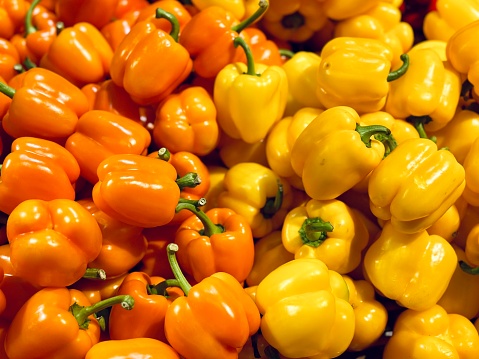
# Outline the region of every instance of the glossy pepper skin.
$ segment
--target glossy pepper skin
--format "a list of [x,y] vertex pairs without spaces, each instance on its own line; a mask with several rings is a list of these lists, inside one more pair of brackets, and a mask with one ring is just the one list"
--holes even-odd
[[[165,332],[168,342],[183,357],[194,359],[238,359],[238,353],[246,343],[249,337],[258,331],[260,324],[260,314],[254,302],[241,285],[233,276],[224,272],[218,272],[204,279],[194,286],[190,286],[182,274],[173,254],[178,250],[178,246],[173,243],[168,246],[169,260],[176,278],[179,282],[185,295],[178,298],[171,303],[167,310],[165,320]],[[189,323],[185,327],[184,323]]]
[[38,286],[44,287],[51,286],[68,286],[80,279],[85,273],[88,263],[94,260],[100,252],[102,243],[102,233],[95,219],[85,208],[75,201],[64,199],[58,199],[47,201],[31,199],[22,202],[11,213],[7,222],[7,236],[10,244],[11,254],[11,261],[15,274]]
[[409,357],[434,358],[476,358],[479,354],[479,339],[477,331],[472,323],[467,318],[457,314],[448,314],[439,304],[423,311],[407,310],[401,313],[397,319],[393,329],[393,335],[386,344],[383,359],[396,359]]
[[336,272],[329,270],[321,260],[312,258],[300,258],[286,263],[275,269],[262,280],[256,290],[255,301],[262,316],[261,323],[261,332],[267,342],[279,351],[284,356],[294,358],[306,357],[319,358],[332,358],[338,356],[346,350],[353,338],[355,322],[353,307],[348,302],[349,297],[347,285],[341,275]]
[[[318,116],[303,130],[294,143],[291,152],[291,165],[297,175],[301,177],[305,191],[311,198],[319,200],[328,200],[336,198],[362,181],[378,166],[387,152],[392,151],[395,145],[395,140],[391,135],[389,129],[383,126],[358,126],[360,119],[359,115],[353,108],[345,106],[337,106],[326,110]],[[385,142],[378,140],[375,136],[383,136]],[[333,160],[340,157],[342,160]]]
[[13,44],[9,41],[5,39],[0,38],[0,75],[3,79],[2,82],[7,82],[16,75],[18,74],[15,69],[15,65],[20,63],[20,56],[17,50]]
[[367,228],[361,218],[356,215],[351,208],[341,201],[334,199],[325,201],[309,200],[306,204],[294,208],[286,215],[282,229],[282,238],[285,249],[294,254],[295,258],[317,258],[324,262],[330,269],[342,274],[346,274],[358,267],[362,258],[361,253],[368,243],[369,235]]
[[9,39],[16,33],[23,23],[24,18],[28,8],[27,2],[23,0],[3,0],[0,9],[0,37],[2,38]]
[[[252,53],[255,62],[264,64],[270,66],[274,65],[277,66],[282,66],[284,62],[279,49],[278,45],[273,40],[269,39],[263,31],[256,27],[248,27],[243,30],[244,35],[249,39],[249,43]],[[246,57],[241,61],[246,62]]]
[[[385,223],[379,238],[368,248],[364,258],[364,266],[367,278],[382,295],[398,302],[401,306],[415,310],[424,310],[434,306],[444,293],[457,265],[457,256],[451,245],[444,239],[436,235],[429,235],[425,230],[411,234],[402,233],[396,230],[389,221]],[[433,273],[441,273],[440,277]],[[393,277],[390,273],[397,273]]]
[[157,18],[167,18],[172,24],[172,31],[168,33],[158,27],[155,23],[146,20],[138,22],[131,30],[116,50],[111,62],[110,74],[114,83],[124,88],[130,95],[134,101],[142,105],[148,105],[161,101],[182,83],[190,73],[192,68],[192,62],[186,49],[178,43],[179,23],[173,15],[159,8]]
[[[12,98],[12,102],[7,113],[3,118],[2,125],[5,131],[14,138],[28,136],[54,140],[64,140],[74,132],[77,124],[78,118],[89,110],[88,100],[83,92],[78,88],[61,76],[49,70],[37,67],[23,73],[13,78],[11,84],[13,88],[7,88],[8,96]],[[3,90],[4,85],[0,84]]]
[[479,141],[475,140],[472,144],[465,158],[463,166],[464,166],[466,186],[462,195],[468,203],[474,206],[479,206],[479,182],[478,184],[476,173],[479,168]]
[[[385,159],[378,166],[373,172],[369,179],[368,191],[370,200],[370,209],[377,217],[383,220],[391,220],[392,225],[399,231],[409,234],[419,232],[426,229],[442,216],[447,210],[463,193],[465,186],[465,171],[462,165],[458,163],[454,156],[450,151],[443,149],[438,149],[436,144],[428,139],[418,138],[404,141]],[[417,164],[411,168],[411,163]]]
[[137,155],[146,154],[147,149],[151,142],[151,135],[142,125],[126,117],[106,111],[98,110],[90,110],[79,118],[75,132],[66,141],[65,148],[73,154],[79,164],[81,176],[93,184],[98,182],[97,168],[101,162],[114,154],[135,154]]
[[170,346],[159,340],[148,338],[134,338],[136,339],[113,340],[102,341],[92,346],[90,350],[86,354],[85,359],[114,359],[123,358],[154,359],[180,359],[180,358],[176,351]]
[[61,198],[75,200],[75,191],[74,186],[80,174],[77,161],[65,148],[54,142],[32,137],[21,137],[14,140],[11,147],[11,151],[4,159],[1,171],[0,192],[0,211],[9,214],[18,205],[25,200],[31,199],[51,200]]
[[106,0],[99,3],[94,0],[55,0],[55,11],[58,16],[60,21],[64,22],[66,26],[73,26],[80,22],[87,22],[98,28],[100,28],[107,24],[112,19],[119,1],[120,0]]
[[113,218],[131,225],[146,228],[159,226],[167,224],[173,219],[176,206],[180,197],[180,190],[176,182],[177,172],[172,165],[162,160],[145,156],[129,154],[111,155],[99,164],[98,171],[99,182],[93,188],[92,197],[97,207]]

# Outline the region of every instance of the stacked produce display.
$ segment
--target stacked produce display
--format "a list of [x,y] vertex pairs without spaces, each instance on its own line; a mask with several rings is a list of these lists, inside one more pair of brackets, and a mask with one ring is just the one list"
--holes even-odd
[[479,358],[479,0],[471,0],[37,0],[0,0],[0,359],[307,359]]

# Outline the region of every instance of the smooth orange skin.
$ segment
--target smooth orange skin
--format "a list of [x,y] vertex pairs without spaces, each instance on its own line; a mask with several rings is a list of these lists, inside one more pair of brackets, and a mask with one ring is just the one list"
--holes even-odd
[[191,19],[191,15],[180,1],[174,0],[162,0],[160,1],[155,1],[139,11],[138,17],[136,22],[148,21],[154,24],[157,28],[162,30],[168,33],[172,30],[171,23],[167,20],[162,18],[158,19],[155,17],[157,8],[162,9],[174,15],[179,22],[180,30],[180,35],[182,30]]
[[93,346],[88,352],[85,359],[125,359],[129,358],[148,359],[180,359],[180,357],[172,347],[158,340],[147,338],[134,338],[136,339],[114,340],[110,340],[101,342]]
[[55,12],[58,16],[59,20],[64,22],[66,26],[71,26],[79,22],[88,22],[97,28],[101,28],[105,25],[112,19],[117,7],[119,0],[104,0],[100,1],[96,0],[55,0]]
[[33,295],[20,310],[11,323],[7,331],[5,341],[5,350],[9,359],[23,359],[27,358],[36,359],[48,358],[63,359],[83,359],[90,348],[99,341],[100,333],[100,328],[93,315],[89,317],[90,321],[86,330],[80,329],[78,322],[68,309],[75,302],[82,306],[89,306],[91,302],[78,290],[63,288],[44,288]]
[[116,7],[115,11],[114,18],[119,19],[123,18],[129,14],[134,12],[138,12],[140,10],[149,6],[149,2],[146,0],[119,0]]
[[56,26],[58,19],[56,14],[43,6],[43,1],[37,5],[33,11],[32,18],[32,24],[36,29],[36,31],[25,36],[25,44],[31,60],[37,63],[48,51],[51,44],[57,36],[57,31]]
[[101,32],[107,42],[108,42],[114,52],[118,47],[121,42],[130,31],[138,16],[138,11],[129,16],[116,20],[110,22],[101,28]]
[[69,287],[71,289],[75,289],[79,290],[87,297],[91,304],[94,304],[117,295],[118,289],[121,284],[127,273],[122,275],[101,280],[89,278],[82,278]]
[[102,243],[102,233],[94,217],[80,203],[66,199],[58,199],[47,201],[33,199],[24,201],[11,212],[7,225],[7,234],[10,245],[10,258],[15,274],[40,287],[55,286],[59,287],[71,285],[83,276],[89,262],[93,261],[100,254]]
[[177,173],[172,165],[162,160],[140,155],[122,154],[110,156],[99,165],[97,173],[100,181],[94,185],[92,193],[93,200],[99,209],[116,219],[131,225],[147,228],[165,225],[173,219],[176,206],[180,197],[180,190],[176,183]]
[[0,75],[3,79],[2,82],[7,81],[7,82],[17,74],[17,73],[13,66],[20,62],[20,57],[18,52],[14,45],[9,41],[5,39],[0,38]]
[[[284,62],[279,52],[278,45],[268,37],[267,37],[265,33],[259,29],[254,27],[248,27],[242,31],[247,35],[249,39],[249,43],[253,56],[255,63],[259,63],[264,64],[270,66],[282,66]],[[244,55],[241,61],[247,64],[246,56]]]
[[21,26],[22,26],[25,14],[26,14],[29,4],[24,0],[4,0],[1,2],[0,15],[0,38],[10,39]]

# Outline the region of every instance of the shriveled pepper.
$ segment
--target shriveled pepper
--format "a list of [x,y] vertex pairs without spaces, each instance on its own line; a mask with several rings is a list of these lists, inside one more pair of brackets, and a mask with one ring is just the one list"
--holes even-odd
[[6,156],[1,169],[0,192],[0,210],[8,215],[14,208],[22,202],[29,199],[51,200],[61,198],[75,200],[75,186],[80,174],[78,164],[74,157],[63,147],[51,141],[30,137],[20,137],[13,141],[10,153]]
[[93,0],[55,0],[55,11],[60,21],[64,22],[66,26],[73,26],[78,23],[83,22],[87,22],[99,29],[108,23],[112,19],[119,1],[120,0],[104,0],[100,2]]
[[279,351],[284,356],[294,358],[306,357],[321,358],[332,358],[338,356],[347,349],[354,335],[355,318],[353,308],[348,302],[349,296],[347,284],[340,274],[331,270],[319,259],[311,258],[300,258],[286,263],[275,269],[261,281],[256,290],[255,301],[262,316],[261,323],[261,332],[267,342]]
[[73,154],[79,164],[81,176],[93,184],[98,182],[97,168],[101,162],[114,154],[146,154],[147,149],[151,142],[151,135],[142,125],[128,118],[107,111],[97,110],[91,110],[80,117],[77,124],[75,132],[65,141],[65,148]]
[[159,340],[148,338],[134,338],[136,339],[113,340],[102,341],[92,346],[90,350],[86,354],[85,359],[117,359],[122,357],[126,358],[130,357],[154,359],[180,359],[180,357],[172,347],[165,343]]
[[80,291],[61,287],[57,288],[49,287],[41,290],[33,295],[19,311],[8,328],[5,340],[5,351],[10,359],[38,358],[83,359],[90,348],[100,340],[100,326],[95,316],[98,311],[118,304],[128,311],[134,307],[134,300],[128,296],[116,296],[95,304],[91,305],[86,297]]
[[380,220],[391,220],[392,226],[398,231],[411,234],[425,230],[441,217],[447,210],[461,195],[465,187],[465,172],[463,166],[459,164],[452,153],[446,149],[438,149],[437,145],[429,139],[419,138],[404,141],[387,157],[376,167],[369,179],[368,190],[371,210]]
[[198,282],[218,272],[225,272],[231,275],[239,282],[244,282],[252,269],[254,258],[254,243],[250,225],[245,218],[228,208],[214,208],[205,213],[199,208],[205,200],[201,199],[197,201],[180,201],[176,210],[180,211],[185,210],[196,214],[185,220],[179,227],[176,233],[174,242],[178,245],[180,249],[177,254],[177,259],[184,272],[190,274]]
[[23,25],[23,21],[27,11],[28,7],[28,3],[24,0],[3,0],[0,9],[0,38],[10,39],[19,29]]
[[364,258],[364,267],[367,278],[382,295],[397,302],[401,306],[415,310],[425,310],[434,306],[445,292],[456,268],[457,262],[457,256],[451,244],[441,237],[436,235],[429,235],[425,230],[411,234],[407,234],[397,231],[389,220],[384,225],[380,235],[369,247]]
[[241,139],[248,143],[255,143],[265,138],[275,122],[281,119],[285,110],[288,91],[287,77],[281,66],[268,66],[260,64],[255,64],[249,47],[241,37],[236,37],[234,41],[235,46],[241,46],[245,51],[248,60],[247,65],[238,62],[227,65],[216,76],[214,87],[214,100],[217,110],[217,120],[223,131],[232,138]]
[[181,296],[172,302],[167,310],[165,320],[165,332],[168,342],[181,356],[192,359],[238,359],[238,353],[246,343],[249,337],[258,331],[260,323],[260,316],[257,306],[238,281],[228,273],[222,272],[215,273],[193,286],[188,283],[182,273],[176,261],[175,254],[179,249],[177,245],[173,243],[168,245],[168,260],[185,296]]
[[324,262],[330,269],[342,274],[346,274],[358,267],[362,258],[361,252],[369,242],[369,234],[365,223],[345,203],[338,200],[334,199],[325,201],[311,200],[304,205],[293,208],[286,216],[282,229],[282,239],[284,247],[297,258],[317,258]]

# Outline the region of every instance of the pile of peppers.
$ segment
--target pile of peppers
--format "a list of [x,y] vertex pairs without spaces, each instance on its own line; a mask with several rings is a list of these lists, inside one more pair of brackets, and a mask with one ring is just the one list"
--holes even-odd
[[471,0],[0,0],[0,359],[330,359],[479,358],[479,1]]

